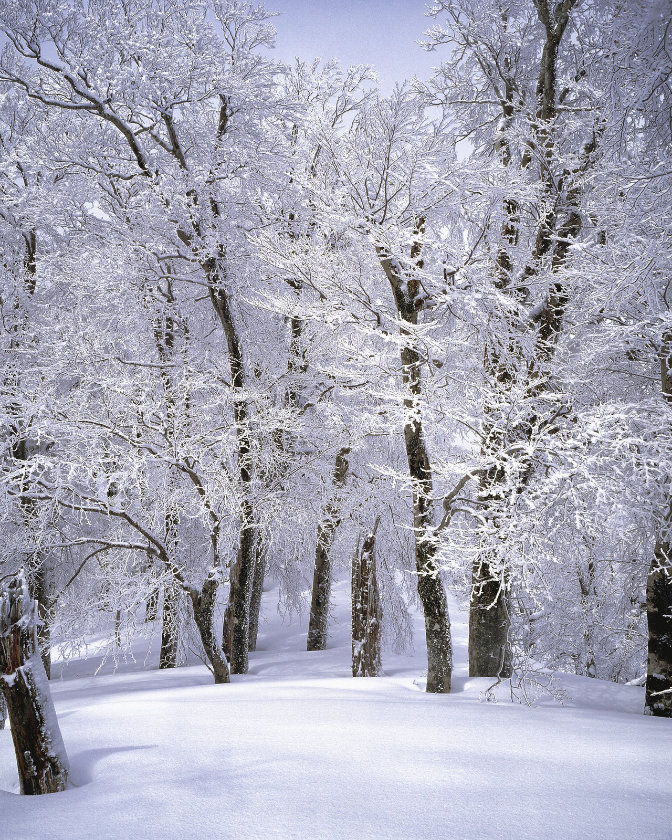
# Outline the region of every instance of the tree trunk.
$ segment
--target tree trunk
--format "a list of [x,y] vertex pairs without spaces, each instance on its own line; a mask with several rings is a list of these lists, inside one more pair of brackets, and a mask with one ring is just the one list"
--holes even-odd
[[[173,576],[165,583],[163,589],[162,626],[161,646],[159,660],[160,669],[174,668],[176,666],[179,634],[178,615],[177,609],[179,591]],[[178,549],[179,523],[179,512],[175,504],[170,504],[166,511],[164,519],[165,540],[166,548],[174,565],[176,565]]]
[[648,575],[646,588],[648,633],[648,653],[645,708],[648,714],[664,717],[672,717],[672,547],[668,541],[659,541],[656,547],[653,561]]
[[[336,492],[326,506],[323,518],[318,527],[311,605],[307,643],[307,651],[322,650],[326,649],[328,617],[331,587],[331,567],[329,555],[335,532],[339,522],[339,496]],[[349,468],[348,455],[350,451],[349,447],[344,447],[337,453],[332,482],[334,488],[339,489],[344,486]]]
[[224,283],[225,279],[224,254],[221,248],[219,257],[205,260],[203,265],[208,281],[209,297],[226,337],[233,391],[233,405],[236,434],[241,500],[241,525],[238,551],[235,563],[231,569],[229,603],[225,615],[222,637],[224,650],[230,651],[232,673],[245,674],[248,669],[249,608],[254,571],[256,522],[252,498],[252,444],[249,425],[249,408],[244,395],[245,375],[242,347],[232,315],[229,298]]
[[594,640],[595,614],[598,606],[597,599],[597,591],[595,581],[595,564],[593,560],[588,559],[585,575],[583,569],[579,568],[578,577],[581,597],[582,620],[584,625],[583,636],[583,650],[580,659],[580,665],[577,669],[578,674],[592,678],[596,678],[597,672],[594,649]]
[[224,618],[223,645],[225,651],[230,652],[231,672],[235,674],[247,674],[249,663],[248,653],[249,644],[250,605],[255,564],[255,531],[252,521],[252,506],[246,499],[242,506],[242,517],[245,523],[241,531],[238,553],[235,564],[231,567],[230,580],[229,600]]
[[361,549],[353,556],[351,589],[352,607],[352,677],[363,676],[377,677],[381,672],[381,653],[380,648],[381,610],[376,571],[375,546],[375,527],[373,532],[367,535]]
[[256,651],[260,613],[265,575],[266,557],[266,541],[260,531],[257,535],[256,544],[256,556],[249,615],[249,629],[248,650],[252,652]]
[[51,611],[53,606],[50,592],[47,572],[50,567],[43,558],[32,578],[32,584],[31,588],[33,596],[37,602],[39,621],[37,632],[38,643],[42,660],[47,678],[50,679],[51,671]]
[[179,590],[172,582],[167,582],[163,588],[162,626],[161,645],[159,659],[159,669],[176,668],[177,659],[179,635],[178,612],[177,613]]
[[469,615],[469,677],[494,677],[509,678],[512,672],[511,651],[509,637],[510,626],[509,597],[508,586],[495,576],[486,561],[476,561],[472,573],[472,590]]
[[[655,716],[672,717],[672,547],[669,536],[672,519],[672,501],[670,501],[659,538],[656,543],[654,555],[647,579],[646,596],[648,631],[648,653],[645,706],[646,712]],[[672,405],[672,333],[666,333],[663,337],[660,359],[661,389],[665,402]]]
[[145,610],[145,622],[151,622],[155,621],[158,615],[159,593],[159,587],[153,589],[147,598]]
[[448,693],[451,687],[452,665],[452,651],[447,601],[436,560],[436,546],[432,518],[432,475],[429,456],[424,438],[420,402],[422,392],[421,369],[423,361],[414,344],[413,329],[418,324],[418,312],[422,306],[421,288],[415,272],[422,269],[420,235],[424,227],[424,220],[420,219],[416,229],[418,239],[411,248],[411,267],[407,272],[379,245],[376,249],[380,263],[391,285],[397,310],[402,322],[401,333],[407,339],[401,350],[402,379],[406,392],[404,399],[405,416],[404,439],[410,477],[412,482],[414,541],[418,593],[423,607],[428,665],[426,691],[430,693]]
[[215,604],[218,585],[218,572],[213,570],[206,580],[200,593],[191,589],[190,594],[195,622],[197,626],[206,656],[212,667],[215,684],[230,683],[230,670],[225,654],[217,640],[214,625]]
[[31,598],[23,572],[18,572],[0,596],[0,687],[6,700],[17,761],[21,793],[30,795],[57,792],[65,789],[68,775],[68,762],[49,689],[49,685],[39,651],[37,636],[38,611],[35,601]]

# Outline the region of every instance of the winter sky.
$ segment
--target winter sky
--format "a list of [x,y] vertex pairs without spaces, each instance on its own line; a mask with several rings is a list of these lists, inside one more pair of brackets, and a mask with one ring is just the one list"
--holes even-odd
[[389,93],[396,83],[416,75],[424,79],[441,60],[438,53],[427,53],[415,43],[433,22],[425,16],[427,4],[424,0],[266,0],[266,7],[279,13],[273,22],[278,32],[275,54],[278,59],[289,61],[298,56],[306,60],[316,57],[324,59],[338,58],[343,66],[362,63],[374,65],[384,91]]

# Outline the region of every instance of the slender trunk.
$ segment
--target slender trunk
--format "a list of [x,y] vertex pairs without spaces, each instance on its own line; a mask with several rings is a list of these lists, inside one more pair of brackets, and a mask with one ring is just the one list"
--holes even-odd
[[150,593],[147,599],[145,607],[145,622],[151,622],[155,621],[158,615],[159,593],[159,588],[155,587]]
[[352,601],[352,676],[379,676],[381,672],[380,634],[381,628],[381,610],[376,571],[375,542],[375,527],[373,532],[366,536],[360,552],[359,547],[353,559],[352,568],[351,595]]
[[242,347],[232,315],[229,298],[224,285],[223,253],[219,259],[207,259],[203,265],[208,281],[209,296],[226,338],[232,382],[234,417],[236,429],[238,464],[241,498],[241,525],[238,551],[230,576],[229,602],[225,615],[223,631],[223,647],[230,650],[232,673],[243,674],[248,670],[249,607],[254,570],[255,552],[256,516],[252,500],[252,445],[249,426],[249,407],[244,396],[245,379]]
[[[178,591],[175,580],[172,579],[164,584],[163,591],[162,624],[161,646],[159,658],[159,665],[160,669],[174,668],[176,666],[178,645],[179,631],[177,608],[178,602]],[[179,512],[175,504],[169,504],[165,514],[165,544],[174,565],[176,565],[178,546]]]
[[121,648],[121,610],[117,609],[115,613],[114,628],[114,632],[115,644],[117,648]]
[[247,674],[248,667],[250,608],[255,561],[255,531],[252,521],[252,505],[245,499],[242,506],[242,518],[245,523],[241,531],[238,555],[231,569],[229,599],[224,619],[223,646],[230,656],[231,672],[235,674]]
[[328,617],[331,588],[331,567],[329,554],[339,520],[340,499],[338,491],[344,486],[349,468],[348,455],[350,451],[349,447],[343,447],[336,456],[332,484],[336,491],[325,508],[322,520],[318,527],[311,603],[307,643],[307,651],[314,651],[326,649]]
[[167,582],[163,588],[162,626],[161,645],[159,659],[159,669],[165,669],[176,668],[177,660],[179,634],[178,613],[177,609],[179,590],[172,582]]
[[252,652],[256,651],[260,613],[265,575],[266,555],[267,547],[266,542],[260,530],[257,535],[256,544],[256,556],[252,589],[252,593],[250,601],[249,630],[248,650]]
[[[648,651],[645,711],[655,716],[672,717],[672,545],[669,537],[672,524],[672,500],[670,500],[659,538],[656,543],[653,557],[647,579],[646,602],[648,629]],[[672,333],[666,333],[663,338],[660,360],[661,392],[666,403],[672,406]]]
[[[290,320],[290,335],[287,368],[287,384],[283,397],[284,408],[295,409],[299,403],[299,377],[305,374],[308,368],[308,362],[305,349],[302,345],[303,321],[294,314]],[[248,648],[251,652],[256,650],[263,587],[268,563],[268,543],[263,531],[259,529],[256,542],[255,555],[256,553],[254,576],[250,603],[249,636]],[[278,461],[261,477],[266,487],[274,483],[284,491],[283,481],[288,470],[287,454],[292,444],[292,434],[279,425],[271,432],[271,442]],[[288,282],[299,297],[302,288],[301,281],[295,279]]]
[[452,651],[447,601],[436,559],[436,544],[433,527],[432,474],[428,451],[424,438],[420,401],[422,393],[421,368],[423,361],[414,344],[413,329],[418,323],[418,312],[422,307],[422,295],[416,272],[422,269],[420,234],[424,227],[424,220],[420,219],[416,231],[418,238],[411,248],[411,268],[406,272],[393,260],[381,246],[377,246],[377,253],[382,267],[391,285],[397,310],[402,322],[401,333],[407,339],[401,350],[402,381],[406,392],[404,399],[405,416],[404,439],[409,472],[412,483],[415,562],[418,579],[417,587],[424,614],[428,664],[426,691],[432,693],[448,693],[451,687],[452,665]]
[[30,795],[59,792],[65,789],[68,775],[68,762],[49,689],[49,685],[39,652],[36,629],[38,620],[37,606],[30,595],[24,575],[21,571],[10,582],[7,588],[0,596],[0,686],[7,704],[19,776],[21,793]]
[[[175,564],[165,547],[155,542],[158,558],[170,573],[175,586],[189,596],[192,607],[194,621],[197,627],[207,661],[213,674],[215,683],[228,683],[230,672],[226,655],[218,641],[215,629],[215,608],[221,573],[217,564],[212,568],[206,578],[200,591],[188,585],[185,581],[180,570]],[[216,535],[213,539],[213,554],[216,560],[218,556]]]
[[595,582],[595,565],[592,559],[588,559],[586,572],[579,568],[578,575],[581,597],[582,619],[584,626],[583,637],[584,645],[580,662],[580,668],[576,670],[580,675],[595,678],[597,673],[594,649],[594,641],[593,636],[595,613],[597,606],[597,594]]
[[645,707],[648,714],[663,717],[672,717],[672,546],[668,540],[659,540],[656,546],[653,559],[647,579],[646,594],[648,630],[648,651]]
[[[51,662],[51,613],[53,606],[48,578],[49,566],[48,560],[44,553],[38,550],[35,555],[29,575],[29,584],[32,597],[37,601],[40,621],[37,631],[39,648],[47,678],[50,678]],[[34,229],[24,234],[23,285],[28,296],[32,298],[36,290],[37,274],[37,235]],[[29,489],[24,481],[19,502],[26,530],[30,533],[35,531],[39,514],[37,502],[23,494]],[[30,458],[30,448],[17,407],[16,425],[15,430],[18,434],[18,439],[13,447],[12,453],[15,460],[26,461]],[[24,313],[11,343],[15,349],[21,350],[28,325],[28,316]],[[18,390],[20,386],[19,376],[17,371],[15,384]],[[16,307],[20,308],[17,300]]]
[[50,679],[51,671],[51,634],[52,612],[53,607],[49,581],[47,572],[50,567],[46,559],[42,559],[35,572],[31,577],[31,588],[33,596],[37,602],[39,620],[37,634],[39,649],[47,678]]

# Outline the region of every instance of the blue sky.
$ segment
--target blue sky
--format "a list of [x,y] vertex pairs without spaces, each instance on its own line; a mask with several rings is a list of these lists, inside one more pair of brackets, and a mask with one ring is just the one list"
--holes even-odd
[[425,79],[442,58],[440,52],[427,53],[415,43],[432,22],[425,14],[426,0],[326,0],[264,0],[267,9],[281,13],[273,21],[278,31],[275,57],[282,60],[291,60],[297,56],[307,60],[317,57],[324,59],[338,58],[343,65],[362,63],[374,65],[385,92],[389,92],[397,81],[402,81],[415,75]]

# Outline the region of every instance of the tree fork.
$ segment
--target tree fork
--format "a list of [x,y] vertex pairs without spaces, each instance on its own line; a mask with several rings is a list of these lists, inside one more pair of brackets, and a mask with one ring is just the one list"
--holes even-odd
[[227,660],[215,636],[214,627],[214,614],[216,595],[218,587],[218,573],[214,569],[206,580],[200,593],[194,589],[189,592],[191,599],[195,623],[196,623],[206,656],[211,663],[215,684],[230,683],[230,672]]

